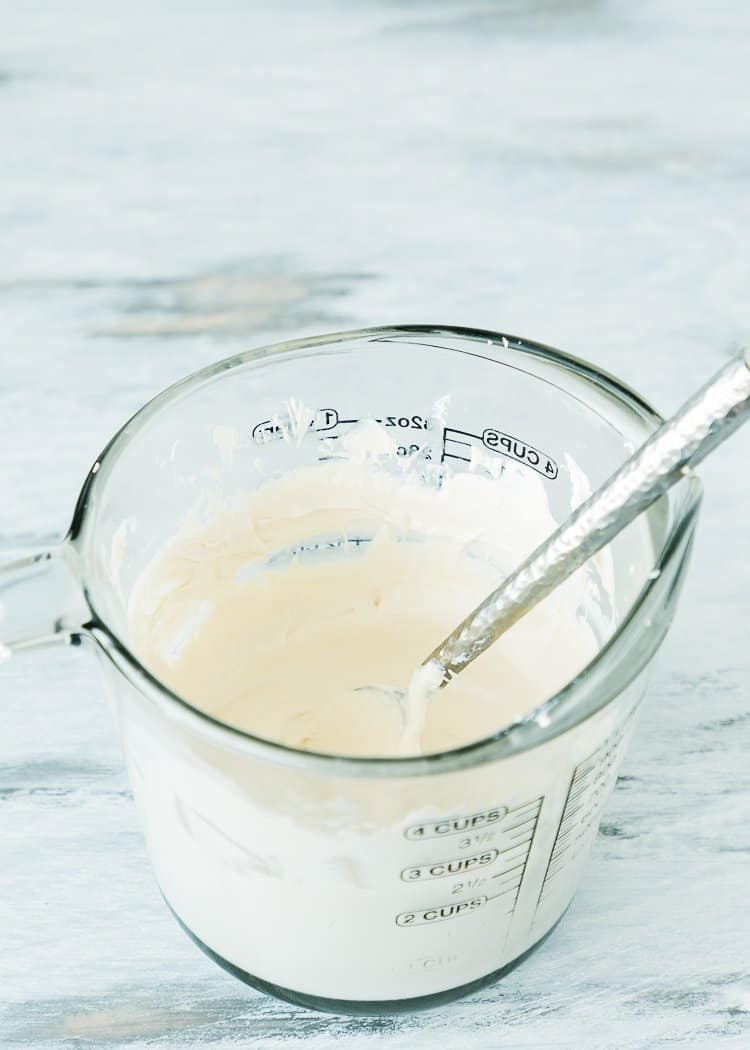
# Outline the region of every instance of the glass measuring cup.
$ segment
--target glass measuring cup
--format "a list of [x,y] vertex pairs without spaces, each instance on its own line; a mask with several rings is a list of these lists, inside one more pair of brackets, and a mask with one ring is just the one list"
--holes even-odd
[[[111,684],[125,755],[159,885],[177,919],[205,952],[236,975],[279,996],[322,1009],[377,1013],[440,1003],[495,979],[522,958],[555,926],[571,899],[645,687],[648,665],[669,626],[692,539],[700,496],[699,483],[690,477],[611,544],[617,597],[616,627],[591,664],[532,716],[459,750],[417,758],[355,759],[296,750],[246,734],[201,713],[149,674],[129,648],[127,605],[134,582],[202,494],[218,499],[254,489],[267,472],[282,473],[330,456],[334,441],[360,418],[376,418],[398,437],[393,457],[439,460],[446,471],[469,470],[477,451],[544,485],[552,516],[561,521],[579,498],[582,478],[594,488],[659,424],[659,416],[634,393],[589,365],[528,341],[472,330],[407,326],[346,333],[256,350],[213,366],[167,390],[138,413],[105,449],[83,486],[69,535],[59,548],[6,567],[0,575],[0,639],[9,652],[52,642],[92,642]],[[291,393],[316,411],[314,425],[298,443],[278,440],[280,414]],[[438,427],[430,407],[448,393],[451,397]]]

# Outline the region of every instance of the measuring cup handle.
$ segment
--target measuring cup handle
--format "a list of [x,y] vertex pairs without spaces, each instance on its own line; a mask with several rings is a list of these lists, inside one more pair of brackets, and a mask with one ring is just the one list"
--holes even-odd
[[89,609],[84,597],[73,549],[65,542],[53,549],[27,557],[0,567],[0,663],[14,652],[58,642],[68,643],[77,637],[78,630],[88,617]]

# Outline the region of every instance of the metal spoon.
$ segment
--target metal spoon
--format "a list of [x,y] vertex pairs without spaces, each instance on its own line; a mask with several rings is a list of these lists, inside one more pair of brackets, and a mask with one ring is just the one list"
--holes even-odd
[[442,687],[480,655],[507,630],[627,526],[750,417],[750,347],[731,360],[667,421],[590,497],[496,589],[430,654],[422,667],[443,672],[437,687]]

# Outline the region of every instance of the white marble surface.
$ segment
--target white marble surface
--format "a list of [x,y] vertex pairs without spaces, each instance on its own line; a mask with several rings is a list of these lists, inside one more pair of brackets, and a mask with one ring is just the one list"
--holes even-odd
[[[593,359],[669,411],[750,331],[749,6],[742,0],[483,0],[244,3],[17,4],[0,1],[0,556],[38,549],[63,532],[78,485],[93,457],[122,420],[164,384],[207,362],[281,335],[393,321],[466,323],[518,332]],[[691,575],[581,891],[549,944],[500,985],[432,1014],[380,1020],[325,1017],[284,1005],[244,988],[204,959],[175,926],[153,884],[95,662],[77,649],[12,660],[0,670],[0,1045],[5,1048],[279,1048],[560,1047],[629,1050],[678,1046],[739,1050],[750,1044],[750,928],[746,901],[750,870],[750,574],[749,432],[739,434],[703,471],[707,494]]]

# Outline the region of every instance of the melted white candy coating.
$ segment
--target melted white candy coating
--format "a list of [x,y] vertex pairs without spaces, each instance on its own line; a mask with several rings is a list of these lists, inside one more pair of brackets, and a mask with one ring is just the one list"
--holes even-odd
[[[338,754],[390,756],[444,751],[489,735],[535,708],[576,675],[597,651],[596,633],[581,609],[591,607],[589,570],[581,570],[445,688],[435,692],[424,674],[409,688],[415,669],[454,626],[554,527],[542,481],[509,472],[501,480],[460,473],[433,487],[390,474],[371,464],[342,462],[297,470],[264,485],[233,508],[217,509],[202,526],[182,529],[153,561],[134,590],[130,605],[131,644],[146,666],[184,698],[222,720],[256,735],[298,748]],[[607,577],[608,561],[600,556],[597,571]]]

